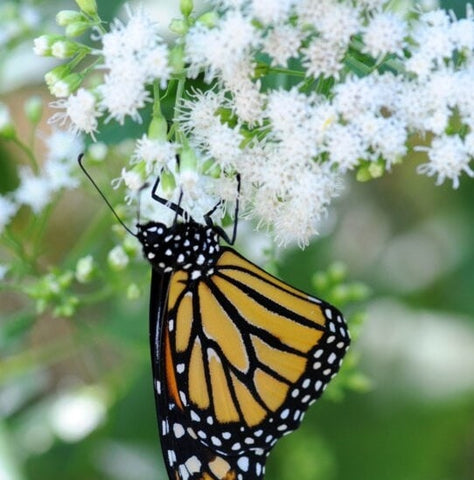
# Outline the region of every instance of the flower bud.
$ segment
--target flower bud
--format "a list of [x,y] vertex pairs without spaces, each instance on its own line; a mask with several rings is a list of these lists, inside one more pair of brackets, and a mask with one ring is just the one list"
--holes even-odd
[[63,39],[53,43],[51,47],[51,55],[57,58],[62,59],[66,59],[71,57],[75,55],[79,50],[79,45],[75,42],[68,40]]
[[81,85],[83,78],[81,74],[73,73],[60,80],[49,86],[51,94],[55,96],[60,98],[69,96],[72,93]]
[[95,142],[97,143],[92,143],[88,148],[88,157],[92,160],[96,162],[100,162],[104,160],[106,157],[108,152],[108,148],[106,144],[102,142]]
[[24,107],[25,113],[28,119],[32,124],[36,125],[41,118],[43,110],[43,103],[41,97],[37,95],[32,96],[25,102]]
[[187,33],[188,29],[189,29],[188,25],[186,21],[181,19],[172,19],[169,25],[169,30],[172,32],[181,36]]
[[197,21],[205,25],[206,27],[211,28],[215,27],[217,23],[219,18],[218,14],[214,11],[210,11],[205,13],[198,18]]
[[185,63],[184,60],[184,50],[183,45],[176,45],[170,49],[169,56],[169,64],[173,73],[178,74],[183,72]]
[[67,65],[60,65],[54,68],[46,73],[44,78],[47,85],[50,89],[56,82],[58,82],[63,79],[71,73],[71,68]]
[[92,16],[97,14],[97,5],[95,0],[75,0],[77,5],[78,5],[81,10],[88,15]]
[[0,138],[6,139],[10,139],[15,138],[16,134],[15,126],[12,121],[8,107],[4,104],[0,103]]
[[176,188],[176,181],[174,175],[168,170],[164,170],[161,175],[160,178],[160,185],[165,197],[171,197],[174,192]]
[[64,38],[59,35],[51,35],[42,35],[34,39],[34,45],[33,50],[36,55],[43,56],[52,56],[51,49],[53,44],[60,40]]
[[118,245],[111,250],[108,255],[107,260],[109,265],[112,270],[117,271],[121,271],[127,266],[129,262],[129,258],[122,247]]
[[92,279],[94,270],[94,261],[92,255],[87,256],[82,258],[77,262],[76,266],[75,277],[79,283],[86,283]]
[[85,18],[81,12],[73,10],[63,10],[58,12],[56,16],[56,23],[60,26],[66,27],[71,24],[79,21],[83,21]]
[[195,153],[193,149],[189,147],[184,147],[180,154],[180,172],[187,171],[197,171],[197,158]]
[[334,262],[336,263],[331,264],[327,272],[330,278],[333,283],[339,283],[343,281],[347,276],[347,268],[345,264],[341,262]]
[[356,175],[356,177],[357,181],[361,182],[365,182],[371,180],[372,178],[371,173],[370,175],[369,169],[367,164],[362,164],[358,169]]
[[88,22],[83,21],[79,21],[70,24],[66,26],[65,33],[67,37],[77,37],[81,35],[87,31],[90,27],[90,23]]
[[161,115],[159,116],[154,116],[151,121],[148,130],[148,138],[155,140],[159,140],[166,141],[167,139],[167,135],[168,127],[166,119]]
[[180,10],[184,17],[188,17],[192,12],[194,6],[193,4],[193,0],[180,0]]
[[378,178],[382,176],[384,174],[385,168],[383,161],[378,160],[380,161],[373,162],[369,164],[368,170],[372,178]]

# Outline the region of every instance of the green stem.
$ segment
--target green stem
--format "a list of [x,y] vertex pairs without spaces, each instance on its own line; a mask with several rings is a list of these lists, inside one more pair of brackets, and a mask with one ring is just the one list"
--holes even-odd
[[13,143],[15,143],[25,154],[28,160],[32,167],[34,173],[37,174],[39,173],[39,167],[35,157],[33,151],[17,137],[16,136],[12,138]]
[[303,71],[286,69],[282,67],[268,67],[268,73],[275,73],[282,74],[304,78],[305,76],[305,72]]
[[174,107],[173,116],[173,123],[172,121],[173,132],[175,132],[175,137],[178,142],[182,144],[183,142],[182,133],[177,122],[178,111],[177,106],[180,102],[183,97],[184,93],[186,78],[183,76],[178,79],[175,103]]
[[40,253],[41,246],[41,242],[44,236],[45,231],[48,224],[53,211],[62,193],[58,193],[51,201],[42,211],[40,216],[35,217],[35,231],[31,238],[33,239],[32,256],[34,259],[38,257]]
[[5,240],[7,245],[16,257],[21,261],[23,265],[27,265],[29,268],[35,272],[37,272],[37,267],[34,258],[28,254],[22,242],[19,241],[12,232],[10,227],[6,227],[3,233],[3,236]]
[[162,116],[160,100],[160,90],[158,81],[153,82],[153,108],[152,113],[153,117],[160,117]]

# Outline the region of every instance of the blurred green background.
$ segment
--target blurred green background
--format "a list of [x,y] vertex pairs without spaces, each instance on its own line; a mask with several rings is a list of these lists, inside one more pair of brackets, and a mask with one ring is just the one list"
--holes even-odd
[[[312,292],[311,275],[337,261],[346,263],[350,279],[364,281],[372,290],[365,321],[351,350],[360,360],[359,370],[370,379],[370,390],[327,395],[309,410],[299,431],[280,440],[269,459],[266,478],[273,480],[474,480],[474,263],[473,180],[464,177],[457,191],[447,184],[435,187],[433,180],[414,173],[422,159],[414,156],[381,179],[361,185],[348,180],[344,195],[335,203],[318,239],[305,250],[282,251],[278,274],[293,285]],[[72,319],[33,315],[31,305],[20,295],[0,291],[0,480],[148,480],[165,478],[157,436],[148,349],[148,266],[144,263],[133,268],[126,278],[114,277],[112,289],[119,291],[133,278],[145,292],[134,302],[117,295],[79,311]],[[73,267],[78,255],[75,239],[84,232],[92,231],[79,250],[81,256],[91,252],[98,256],[113,246],[113,238],[94,238],[92,224],[99,232],[114,221],[101,200],[91,190],[65,194],[47,227],[41,264]],[[20,39],[0,49],[0,99],[9,105],[16,121],[21,126],[23,101],[33,93],[50,99],[41,82],[46,62],[33,56],[30,43]],[[17,148],[0,140],[0,194],[16,187],[16,164],[25,161]],[[73,1],[32,2],[51,23],[57,9],[74,8]],[[252,256],[251,244],[266,243],[242,224],[239,235],[243,252]],[[99,2],[101,16],[111,19],[120,2]],[[465,2],[449,1],[443,5],[462,15]],[[177,2],[157,2],[153,6],[162,11],[175,8]],[[47,27],[40,21],[37,31]],[[39,130],[49,131],[45,122]]]

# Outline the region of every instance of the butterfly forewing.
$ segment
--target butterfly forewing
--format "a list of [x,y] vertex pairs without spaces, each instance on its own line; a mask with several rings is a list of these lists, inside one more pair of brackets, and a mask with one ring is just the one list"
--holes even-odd
[[[161,430],[163,448],[173,451],[170,455],[179,479],[196,478],[220,478],[256,479],[263,475],[265,458],[279,437],[298,427],[308,406],[320,396],[330,379],[337,371],[349,343],[349,337],[342,315],[328,304],[286,285],[245,259],[229,248],[224,248],[210,274],[193,277],[190,272],[179,270],[171,274],[168,290],[159,321],[166,323],[161,342],[162,358],[161,377],[167,393],[160,398],[161,413],[168,425]],[[194,473],[198,463],[202,471]]]

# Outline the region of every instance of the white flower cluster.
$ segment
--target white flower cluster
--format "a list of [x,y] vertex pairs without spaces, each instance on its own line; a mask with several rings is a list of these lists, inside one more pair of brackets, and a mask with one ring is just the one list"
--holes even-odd
[[[161,193],[176,199],[181,190],[194,207],[207,208],[212,196],[231,201],[236,196],[229,178],[239,171],[242,179],[241,201],[244,212],[260,224],[272,227],[281,243],[295,241],[304,246],[316,232],[318,222],[341,187],[341,176],[355,170],[361,179],[367,171],[374,177],[401,161],[408,152],[408,139],[431,138],[430,145],[416,148],[426,150],[428,162],[418,167],[418,172],[437,177],[437,184],[450,179],[456,189],[461,175],[474,176],[470,167],[474,154],[474,16],[470,6],[463,20],[441,9],[405,17],[388,9],[386,0],[285,0],[280,2],[256,0],[215,0],[214,16],[203,16],[188,23],[173,46],[168,47],[157,33],[156,26],[142,10],[130,15],[127,25],[116,21],[102,37],[102,49],[93,53],[102,58],[101,67],[108,69],[103,81],[95,90],[79,89],[55,105],[66,109],[53,119],[70,122],[74,130],[92,134],[97,130],[100,114],[122,123],[127,116],[139,122],[141,108],[151,99],[149,85],[155,81],[164,89],[175,74],[181,81],[169,138],[146,135],[137,141],[130,170],[124,170],[122,177],[131,192],[139,189],[142,178],[168,171],[174,179]],[[174,155],[190,148],[194,153],[194,163],[178,166]],[[170,52],[181,53],[181,70],[173,70]],[[209,86],[205,89],[188,88],[198,76]]]
[[[46,77],[49,81],[51,90],[56,96],[67,97],[52,103],[52,106],[64,110],[52,116],[50,122],[63,126],[69,123],[72,131],[94,135],[98,127],[98,119],[105,114],[107,121],[114,120],[122,125],[127,115],[140,124],[142,120],[139,112],[151,99],[148,86],[156,80],[160,81],[161,87],[165,88],[171,72],[169,65],[169,48],[158,33],[158,26],[141,7],[135,13],[128,9],[129,22],[125,24],[117,19],[112,23],[109,32],[99,34],[97,39],[101,41],[102,48],[91,53],[99,58],[99,68],[106,71],[103,81],[93,89],[79,88],[76,92],[70,93],[71,85],[66,84],[69,78],[72,84],[76,78],[66,77],[57,79],[54,74]],[[35,47],[37,52],[42,43],[46,41],[44,36],[35,40]]]
[[0,195],[0,234],[16,214],[21,206],[28,206],[34,214],[39,214],[45,207],[51,203],[56,193],[65,189],[72,189],[78,186],[79,182],[77,172],[76,159],[84,147],[82,140],[78,137],[67,132],[57,130],[45,139],[46,149],[46,158],[39,172],[34,172],[30,166],[22,166],[19,171],[20,182],[16,190],[4,195]]

